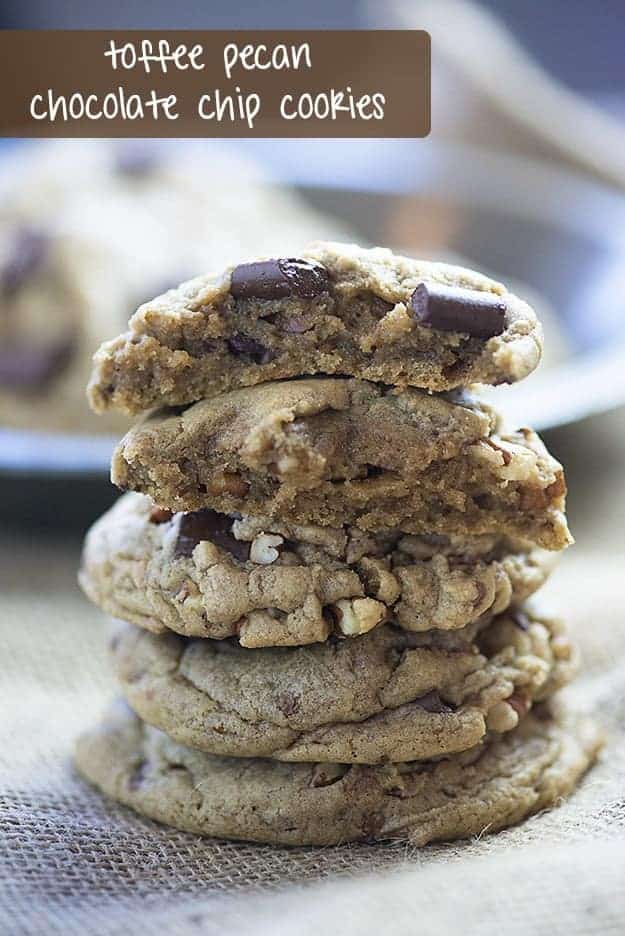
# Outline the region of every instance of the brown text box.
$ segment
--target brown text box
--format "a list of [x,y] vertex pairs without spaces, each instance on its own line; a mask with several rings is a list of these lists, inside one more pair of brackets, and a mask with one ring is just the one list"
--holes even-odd
[[[295,137],[410,138],[426,136],[430,128],[430,36],[422,30],[292,31],[39,31],[0,30],[0,79],[3,90],[0,123],[0,135],[27,137]],[[137,59],[142,50],[157,57],[146,64]],[[112,68],[111,43],[115,45],[118,69]],[[174,57],[162,62],[160,51]],[[230,70],[226,74],[224,51]]]

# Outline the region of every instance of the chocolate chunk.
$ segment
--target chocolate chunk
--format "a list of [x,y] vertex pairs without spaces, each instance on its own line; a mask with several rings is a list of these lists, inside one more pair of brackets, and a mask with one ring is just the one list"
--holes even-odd
[[228,345],[231,352],[236,355],[244,355],[250,358],[254,363],[261,364],[269,363],[273,359],[274,354],[253,338],[249,336],[241,334],[237,334],[228,339]]
[[48,236],[33,228],[23,228],[15,232],[12,244],[0,274],[0,292],[5,299],[12,297],[23,285],[41,266],[48,251],[50,240]]
[[174,551],[174,557],[190,557],[196,545],[202,541],[208,541],[230,552],[233,556],[241,561],[246,561],[249,557],[249,543],[236,540],[231,532],[232,518],[209,509],[204,509],[193,512],[183,513],[180,519],[177,539]]
[[420,283],[413,292],[410,301],[412,309],[419,324],[439,330],[463,332],[472,336],[486,339],[503,332],[505,326],[506,306],[500,297],[492,293],[432,283]]
[[305,298],[312,298],[329,290],[329,276],[327,271],[321,264],[303,259],[288,258],[270,260],[239,265],[233,270],[231,280],[231,295],[236,298],[255,298],[272,300],[294,296]]
[[23,340],[3,345],[0,351],[0,386],[24,392],[37,392],[43,390],[66,369],[75,351],[75,341],[68,335],[54,343],[41,347],[30,344]]
[[414,700],[416,705],[430,713],[443,714],[451,713],[454,710],[449,706],[443,702],[437,690],[432,690],[432,691]]

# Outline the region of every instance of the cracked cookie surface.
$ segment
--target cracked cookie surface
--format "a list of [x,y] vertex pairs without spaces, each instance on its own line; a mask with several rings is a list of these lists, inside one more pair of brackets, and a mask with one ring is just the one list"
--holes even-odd
[[358,763],[370,764],[424,760],[473,748],[486,736],[511,731],[537,702],[546,698],[571,679],[577,668],[577,656],[560,622],[516,612],[455,632],[415,635],[388,624],[353,640],[333,639],[310,647],[247,649],[229,641],[192,640],[171,634],[158,636],[125,624],[112,639],[112,665],[123,695],[140,717],[182,743],[214,754],[243,757],[269,757],[283,761]]
[[238,636],[241,645],[251,647],[307,644],[326,639],[329,635],[356,636],[391,618],[403,628],[416,631],[463,628],[487,613],[500,613],[513,604],[520,604],[542,585],[554,564],[554,553],[496,536],[466,537],[416,536],[395,531],[387,534],[366,533],[353,527],[335,528],[289,524],[260,517],[229,517],[208,511],[195,516],[192,538],[181,515],[159,510],[148,496],[127,492],[96,522],[86,537],[79,580],[87,596],[107,613],[157,633],[168,629],[186,636],[221,638]]
[[85,778],[110,797],[155,820],[199,835],[290,845],[321,845],[372,839],[403,839],[419,846],[431,841],[463,838],[508,827],[568,796],[596,757],[603,739],[595,724],[571,711],[528,715],[516,729],[496,741],[437,762],[381,766],[313,764],[287,764],[264,759],[221,758],[187,748],[141,722],[123,705],[116,705],[101,724],[78,739],[76,765]]
[[160,506],[185,511],[208,507],[224,512],[240,512],[293,522],[337,526],[347,523],[366,530],[399,529],[416,534],[477,535],[496,533],[523,539],[556,551],[571,542],[563,511],[566,488],[562,468],[530,429],[501,434],[497,414],[485,404],[465,394],[435,395],[410,388],[400,391],[356,379],[312,378],[271,383],[228,393],[181,410],[163,410],[131,429],[113,455],[112,479],[119,487],[149,494]]
[[351,375],[382,383],[443,391],[477,382],[493,384],[510,383],[530,374],[540,360],[543,333],[532,309],[498,283],[469,269],[397,256],[383,248],[364,249],[348,244],[316,243],[296,258],[274,259],[229,268],[221,274],[198,277],[141,306],[130,320],[128,332],[104,344],[96,354],[88,393],[93,409],[102,412],[114,406],[132,414],[157,406],[187,404],[228,390],[272,380],[319,373]]

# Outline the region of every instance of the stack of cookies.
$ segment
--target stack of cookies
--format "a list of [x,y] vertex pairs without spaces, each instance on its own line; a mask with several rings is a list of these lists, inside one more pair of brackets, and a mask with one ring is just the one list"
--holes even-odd
[[564,513],[565,485],[562,468],[531,429],[505,430],[497,413],[466,389],[473,383],[506,384],[529,375],[541,358],[541,330],[530,307],[493,280],[469,270],[394,256],[390,251],[321,243],[296,258],[261,260],[192,280],[139,308],[127,332],[99,349],[89,392],[95,410],[154,411],[130,430],[113,455],[112,479],[126,493],[87,535],[80,578],[87,596],[123,624],[112,640],[113,665],[123,696],[100,727],[80,738],[76,757],[80,772],[109,796],[156,820],[199,834],[264,842],[308,844],[405,837],[418,844],[499,829],[554,803],[572,790],[601,745],[593,723],[550,698],[576,671],[576,654],[561,623],[532,612],[523,604],[548,577],[554,555],[571,541]]

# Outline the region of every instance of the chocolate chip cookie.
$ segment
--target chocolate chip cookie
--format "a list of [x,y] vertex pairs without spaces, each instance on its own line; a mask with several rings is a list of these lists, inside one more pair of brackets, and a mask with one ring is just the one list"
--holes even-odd
[[595,759],[603,741],[595,724],[573,711],[543,711],[528,715],[514,731],[466,752],[436,761],[376,766],[325,764],[288,764],[265,759],[224,758],[197,751],[170,740],[165,734],[144,724],[123,705],[117,705],[100,726],[83,735],[77,745],[76,764],[82,775],[109,796],[150,818],[195,834],[288,845],[326,845],[370,839],[404,839],[417,846],[433,841],[464,838],[501,829],[555,804],[569,794]]
[[388,624],[353,640],[334,639],[305,648],[246,649],[231,641],[192,640],[171,634],[158,636],[125,624],[112,639],[113,668],[123,695],[140,717],[182,743],[215,754],[242,757],[270,757],[283,761],[362,763],[374,764],[428,759],[473,748],[489,733],[503,733],[515,728],[537,700],[545,699],[571,679],[577,668],[577,658],[561,623],[520,612],[501,616],[486,624],[451,633],[411,634]]
[[114,406],[132,414],[157,406],[186,404],[230,390],[272,380],[319,373],[349,375],[383,383],[442,391],[478,382],[493,384],[509,383],[525,377],[536,367],[542,351],[542,331],[531,308],[496,282],[468,269],[397,256],[383,248],[366,249],[339,243],[316,243],[297,257],[270,258],[228,268],[220,274],[197,277],[141,306],[130,321],[128,332],[104,344],[96,355],[89,393],[92,407],[100,413]]
[[335,527],[348,523],[365,530],[397,529],[421,535],[509,535],[556,551],[571,542],[563,511],[566,488],[562,468],[530,429],[501,433],[495,412],[486,405],[464,394],[434,395],[411,388],[400,391],[356,379],[314,378],[270,383],[226,393],[181,410],[163,410],[135,427],[125,436],[113,456],[112,479],[119,487],[149,494],[160,506],[189,512],[201,508],[278,518],[291,523],[311,523]]
[[460,629],[487,613],[501,613],[511,604],[519,604],[542,585],[554,564],[554,553],[503,537],[416,536],[399,532],[367,533],[350,526],[338,528],[290,524],[261,517],[222,515],[208,509],[189,514],[175,514],[157,507],[147,496],[128,492],[95,524],[86,537],[79,580],[88,597],[107,613],[157,633],[168,629],[188,636],[222,638],[237,636],[242,646],[252,647],[306,644],[326,639],[331,633],[349,638],[366,632],[390,618],[406,630]]

